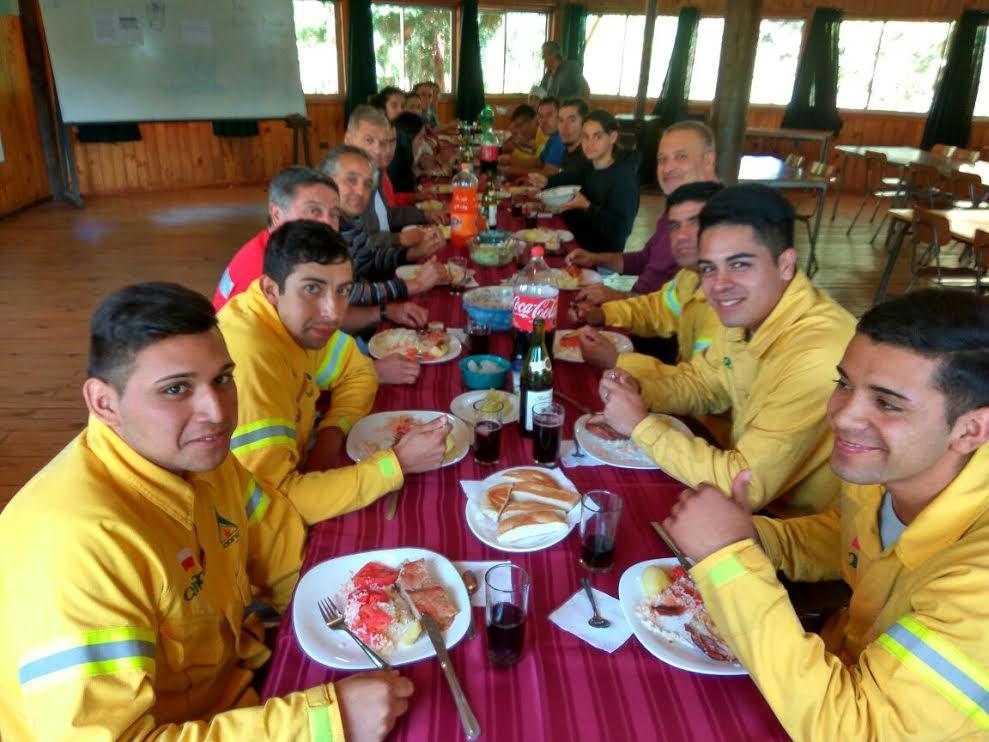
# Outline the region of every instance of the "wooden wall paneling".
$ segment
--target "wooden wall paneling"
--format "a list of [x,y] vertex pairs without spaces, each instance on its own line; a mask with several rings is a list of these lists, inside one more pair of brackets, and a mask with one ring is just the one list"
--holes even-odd
[[40,134],[37,121],[19,16],[3,15],[0,19],[0,127],[5,159],[0,165],[0,216],[37,202],[51,195]]

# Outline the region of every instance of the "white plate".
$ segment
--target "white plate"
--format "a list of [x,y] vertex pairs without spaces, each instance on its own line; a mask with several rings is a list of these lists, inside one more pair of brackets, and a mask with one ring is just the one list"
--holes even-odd
[[[606,464],[621,468],[652,470],[661,469],[652,458],[632,441],[608,442],[588,431],[585,424],[592,415],[586,414],[579,417],[574,426],[575,437],[584,451],[594,458]],[[653,416],[663,419],[675,429],[687,435],[694,436],[683,422],[668,415],[658,414]]]
[[[463,638],[468,626],[470,612],[468,596],[459,573],[448,559],[432,551],[416,548],[396,548],[355,554],[330,559],[311,568],[298,582],[292,604],[294,629],[301,648],[311,658],[327,666],[352,671],[375,668],[366,654],[344,631],[327,629],[321,616],[317,601],[329,597],[342,609],[340,590],[360,568],[371,561],[378,561],[395,568],[403,562],[426,558],[430,574],[445,590],[459,612],[445,634],[446,646],[450,648]],[[435,656],[435,651],[425,631],[414,644],[397,648],[385,657],[394,667]]]
[[644,597],[640,577],[647,566],[655,565],[667,570],[679,565],[677,560],[671,557],[644,561],[629,567],[620,578],[619,589],[619,601],[625,616],[636,637],[646,650],[662,661],[674,667],[699,674],[730,676],[747,675],[747,671],[737,662],[721,662],[710,658],[692,644],[689,635],[685,637],[686,644],[676,641],[669,640],[650,630],[642,619],[636,613],[635,609],[642,601]]
[[428,422],[439,416],[445,416],[452,422],[452,429],[449,435],[453,436],[454,442],[453,449],[444,457],[443,466],[451,465],[461,460],[468,452],[471,430],[458,418],[443,412],[406,410],[374,413],[363,418],[354,425],[347,438],[346,452],[353,461],[361,461],[379,450],[392,448],[394,444],[394,436],[389,431],[389,422],[395,418],[407,415],[412,417],[417,422]]
[[[580,331],[557,331],[554,337],[553,352],[553,359],[562,361],[584,363],[580,347],[570,348],[563,347],[562,342],[563,338],[573,335],[578,335]],[[612,331],[602,330],[600,333],[612,341],[618,353],[625,353],[630,352],[634,349],[631,340],[626,336]]]
[[[577,286],[567,286],[559,285],[560,291],[577,290],[595,284],[602,283],[603,280],[601,275],[595,271],[587,268],[581,268],[582,273],[577,279]],[[570,275],[562,269],[552,269],[559,280],[569,279]]]
[[[421,266],[417,264],[407,264],[398,267],[395,272],[396,277],[406,281],[414,280],[418,275],[421,270]],[[465,269],[453,263],[444,263],[453,283],[462,282],[465,277]],[[448,285],[449,281],[444,283],[439,283],[436,285]]]
[[[500,551],[515,553],[522,553],[538,551],[554,545],[565,539],[572,531],[579,521],[580,509],[579,503],[566,515],[569,526],[566,532],[512,545],[501,544],[497,539],[497,523],[483,514],[483,512],[468,499],[465,512],[467,523],[470,529],[479,540],[489,546]],[[483,480],[488,486],[493,486],[501,481],[504,473],[518,469],[542,468],[534,465],[512,467],[496,472]],[[571,481],[558,469],[541,469],[557,480],[563,487],[578,491]]]
[[[404,354],[402,348],[407,347],[411,348],[413,345],[392,347],[390,340],[398,335],[405,336],[411,332],[410,339],[417,331],[404,328],[392,328],[375,334],[368,343],[368,350],[373,358],[378,359],[390,354],[397,353]],[[445,363],[458,357],[463,349],[460,340],[454,335],[447,333],[448,352],[439,358],[423,358],[419,363],[426,364],[432,364]]]
[[[454,398],[451,402],[451,412],[469,425],[473,425],[475,419],[473,407],[474,403],[482,399],[488,394],[490,390],[478,390],[464,393]],[[502,391],[501,393],[506,399],[510,406],[507,413],[503,418],[502,422],[506,424],[519,421],[519,399],[517,395]]]

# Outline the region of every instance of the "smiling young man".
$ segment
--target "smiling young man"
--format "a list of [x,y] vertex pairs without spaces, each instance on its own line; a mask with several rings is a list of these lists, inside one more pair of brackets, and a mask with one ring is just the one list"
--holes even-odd
[[[989,304],[973,294],[930,289],[899,297],[867,311],[837,368],[837,381],[827,409],[835,440],[830,466],[845,481],[839,509],[783,522],[751,516],[744,506],[745,476],[738,477],[731,500],[713,486],[683,493],[665,524],[683,551],[698,563],[691,572],[718,627],[793,739],[985,739],[989,733],[989,605],[984,597],[989,579],[989,331]],[[820,635],[804,633],[775,571],[805,583],[842,578],[853,590],[849,607],[832,617]]]
[[[267,489],[284,494],[309,524],[363,507],[404,484],[404,474],[438,468],[442,462],[449,425],[442,417],[429,424],[416,427],[391,449],[378,451],[356,465],[335,468],[342,444],[354,423],[371,410],[378,384],[371,361],[361,354],[351,337],[339,331],[351,291],[352,271],[346,244],[338,233],[316,222],[297,221],[285,224],[272,235],[265,256],[263,276],[226,305],[217,318],[237,368],[240,397],[238,424],[231,441],[231,450]],[[330,393],[331,407],[317,420],[316,400],[327,389]]]
[[[728,490],[738,472],[748,468],[754,474],[748,491],[751,510],[765,509],[784,517],[827,510],[838,495],[839,484],[827,464],[832,442],[823,407],[833,385],[833,370],[854,330],[854,318],[823,292],[814,288],[798,267],[793,242],[793,210],[789,203],[769,187],[750,184],[725,188],[711,198],[700,214],[700,255],[698,265],[705,297],[721,321],[710,346],[689,362],[673,366],[652,365],[638,378],[621,369],[606,372],[600,386],[607,422],[618,431],[627,434],[669,474],[692,487],[708,481]],[[649,411],[692,416],[731,413],[730,449],[723,450],[678,431],[660,418],[647,416]]]
[[383,735],[406,707],[412,684],[396,675],[369,674],[267,700],[263,707],[252,687],[253,674],[270,656],[257,615],[245,613],[255,596],[283,610],[290,599],[301,565],[305,526],[281,495],[262,489],[228,451],[238,412],[233,368],[210,303],[202,296],[175,284],[151,283],[127,287],[107,297],[92,316],[88,378],[82,388],[90,419],[84,431],[24,487],[0,514],[0,574],[0,736],[8,740],[181,738],[185,740],[316,739],[366,733],[362,726],[369,722]]

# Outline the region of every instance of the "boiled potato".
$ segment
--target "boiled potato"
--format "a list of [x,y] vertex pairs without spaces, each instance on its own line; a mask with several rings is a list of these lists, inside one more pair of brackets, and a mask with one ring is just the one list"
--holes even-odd
[[398,638],[398,645],[407,646],[414,644],[418,639],[421,633],[421,626],[419,621],[414,620],[409,622],[405,629]]
[[666,572],[658,566],[653,565],[648,567],[643,571],[641,579],[644,595],[649,598],[653,598],[657,596],[664,590],[671,585],[671,581]]

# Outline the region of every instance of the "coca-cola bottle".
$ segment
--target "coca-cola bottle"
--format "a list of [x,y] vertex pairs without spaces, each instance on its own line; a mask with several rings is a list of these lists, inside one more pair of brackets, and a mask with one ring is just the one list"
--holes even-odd
[[481,127],[480,154],[480,171],[482,175],[487,175],[489,180],[493,177],[498,168],[499,141],[494,131],[494,114],[490,106],[486,106],[479,117],[479,123]]
[[552,401],[553,389],[553,373],[545,333],[545,321],[542,317],[534,319],[530,342],[522,369],[521,376],[519,409],[520,415],[520,429],[523,436],[532,437],[534,428],[533,409],[541,404]]
[[524,358],[530,346],[534,320],[540,318],[544,320],[547,349],[552,349],[555,332],[559,291],[552,271],[544,260],[544,246],[536,245],[531,248],[531,259],[515,278],[513,300],[513,344],[512,359],[513,385],[516,392],[520,387],[520,377]]

